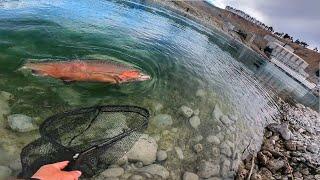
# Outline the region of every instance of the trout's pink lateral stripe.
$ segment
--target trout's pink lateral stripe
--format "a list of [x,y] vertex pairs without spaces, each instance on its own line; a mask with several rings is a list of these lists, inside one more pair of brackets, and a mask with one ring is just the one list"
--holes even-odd
[[122,64],[115,63],[110,61],[100,62],[102,61],[91,61],[75,60],[73,61],[45,62],[36,62],[34,63],[30,62],[25,64],[23,68],[30,69],[36,74],[43,76],[47,76],[59,79],[70,82],[71,81],[86,81],[110,83],[113,84],[118,83],[122,83],[138,81],[142,81],[149,80],[151,77],[143,73],[138,69]]

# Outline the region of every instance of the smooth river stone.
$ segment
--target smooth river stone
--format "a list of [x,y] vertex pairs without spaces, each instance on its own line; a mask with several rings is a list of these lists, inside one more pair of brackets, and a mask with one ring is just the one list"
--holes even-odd
[[189,121],[189,122],[192,128],[193,127],[195,129],[197,129],[201,122],[199,117],[198,116],[194,116],[190,118]]
[[130,151],[126,154],[128,158],[129,161],[139,161],[143,162],[144,165],[148,165],[153,163],[156,159],[156,155],[158,146],[155,140],[151,137],[145,134],[140,137],[140,138],[133,146]]
[[223,114],[218,105],[216,104],[212,113],[212,117],[216,119],[217,120],[221,119],[220,118]]
[[33,124],[34,119],[30,117],[22,114],[14,114],[9,116],[8,117],[8,123],[11,129],[18,132],[27,132],[32,131],[37,129],[37,126]]
[[159,150],[157,153],[156,158],[157,156],[157,161],[163,161],[167,159],[167,152],[163,150]]

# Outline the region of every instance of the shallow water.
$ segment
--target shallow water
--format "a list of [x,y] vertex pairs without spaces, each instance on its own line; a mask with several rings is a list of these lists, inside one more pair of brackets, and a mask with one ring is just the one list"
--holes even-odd
[[[310,95],[309,104],[313,105],[316,100],[300,85],[256,54],[215,30],[210,30],[182,17],[175,13],[147,4],[128,2],[111,2],[99,0],[91,1],[79,0],[47,2],[48,1],[12,1],[0,3],[0,89],[11,93],[15,96],[10,102],[11,113],[25,114],[35,118],[38,125],[48,116],[67,109],[100,104],[126,104],[142,106],[149,109],[153,117],[159,114],[170,114],[174,120],[172,126],[162,129],[150,126],[146,132],[154,136],[160,136],[159,149],[168,149],[177,146],[181,147],[188,158],[180,161],[173,157],[166,164],[167,168],[196,171],[197,161],[204,159],[216,159],[210,153],[212,146],[205,140],[208,135],[215,135],[223,141],[228,141],[233,153],[231,161],[238,160],[245,148],[257,149],[260,145],[264,125],[272,120],[278,112],[277,106],[274,100],[278,93],[290,91],[293,96],[302,98]],[[28,59],[40,59],[64,60],[77,59],[91,59],[112,60],[127,62],[139,67],[152,76],[151,81],[119,85],[110,85],[98,83],[75,83],[67,85],[56,79],[37,77],[17,70]],[[0,145],[6,152],[6,157],[0,158],[0,165],[18,157],[22,147],[38,136],[37,132],[24,134],[11,132],[4,121],[0,130]],[[201,124],[197,130],[190,127],[188,120],[181,115],[180,108],[183,104],[195,110],[200,109]],[[224,126],[211,115],[215,106],[219,106],[223,114],[236,117],[233,126]],[[198,156],[192,152],[193,139],[198,135],[205,137],[201,142],[205,147],[204,153]],[[178,128],[178,133],[170,133],[172,128]],[[216,163],[222,161],[226,158],[221,155]]]

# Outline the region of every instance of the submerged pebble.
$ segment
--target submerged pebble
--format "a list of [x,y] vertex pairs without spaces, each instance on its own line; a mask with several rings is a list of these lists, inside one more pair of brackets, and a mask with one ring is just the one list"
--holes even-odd
[[196,96],[199,97],[205,97],[206,93],[203,89],[198,89],[196,93]]
[[190,118],[193,114],[193,110],[190,108],[186,106],[182,106],[180,109],[182,113],[186,118]]
[[158,146],[155,140],[151,137],[145,134],[139,138],[139,139],[133,146],[126,155],[127,155],[129,161],[139,161],[143,162],[144,165],[148,165],[152,163],[156,160],[156,155]]
[[218,105],[216,104],[212,113],[212,117],[216,119],[217,120],[221,119],[220,118],[223,114]]
[[157,161],[163,161],[167,159],[167,152],[163,150],[160,150],[158,151],[156,157],[157,155]]
[[180,159],[180,160],[184,159],[184,157],[182,149],[179,147],[175,147],[175,149],[178,159]]
[[223,177],[227,177],[229,174],[230,170],[230,166],[231,164],[229,159],[225,158],[222,159],[221,172],[221,176]]
[[163,109],[163,105],[162,104],[157,102],[157,103],[154,104],[154,106],[155,112],[159,112]]
[[215,145],[219,145],[220,143],[220,142],[219,138],[213,135],[209,135],[206,139],[208,143],[211,143]]
[[13,171],[9,168],[5,166],[0,165],[0,179],[5,179],[9,178],[12,172]]
[[37,126],[33,124],[34,119],[30,117],[22,114],[15,114],[8,116],[8,123],[11,129],[18,132],[27,132],[38,129],[37,128]]
[[230,146],[225,142],[223,142],[220,147],[220,151],[222,155],[223,154],[229,157],[231,157],[232,153]]
[[199,165],[198,172],[199,177],[204,178],[208,178],[210,177],[219,175],[220,169],[220,168],[219,164],[215,164],[209,161],[201,161]]
[[144,178],[142,176],[138,175],[133,175],[129,177],[129,180],[143,180]]
[[4,115],[6,115],[10,113],[10,109],[8,101],[10,99],[13,97],[10,93],[4,91],[0,91],[0,125],[2,125],[4,119]]
[[200,144],[195,144],[193,147],[194,151],[197,153],[201,152],[202,150],[203,152],[203,148],[202,144],[198,143]]
[[164,128],[168,127],[172,125],[173,121],[171,116],[167,114],[158,114],[160,115],[156,115],[151,121],[151,124],[155,125],[158,128]]
[[181,179],[186,180],[198,180],[199,179],[198,175],[190,172],[186,172],[183,174],[183,178]]
[[220,121],[226,126],[229,127],[232,123],[232,121],[227,117],[229,116],[223,115],[220,117]]
[[194,109],[194,114],[195,116],[199,116],[200,112],[199,108],[198,110],[197,108],[195,111]]
[[197,129],[201,122],[199,117],[198,116],[194,116],[190,118],[189,121],[189,122],[192,128],[193,127],[195,129]]
[[196,142],[200,142],[203,138],[203,136],[202,135],[198,135],[192,139]]
[[150,173],[148,174],[160,176],[161,178],[166,179],[170,176],[168,175],[170,175],[168,170],[162,166],[157,164],[153,164],[140,168],[137,170],[135,171],[141,172]]
[[101,173],[102,176],[107,177],[118,177],[124,174],[124,169],[120,167],[116,168],[111,168],[107,169]]

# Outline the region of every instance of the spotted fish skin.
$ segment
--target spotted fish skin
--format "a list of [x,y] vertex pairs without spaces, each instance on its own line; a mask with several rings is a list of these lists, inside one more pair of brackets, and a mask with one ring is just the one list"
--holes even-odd
[[27,62],[21,69],[30,69],[35,75],[42,76],[46,76],[62,80],[66,82],[74,82],[78,81],[93,82],[100,82],[112,84],[118,84],[139,81],[143,81],[151,79],[151,77],[145,74],[140,70],[131,66],[112,61],[90,60],[71,60],[67,61],[58,61],[50,62],[52,61],[38,62]]

